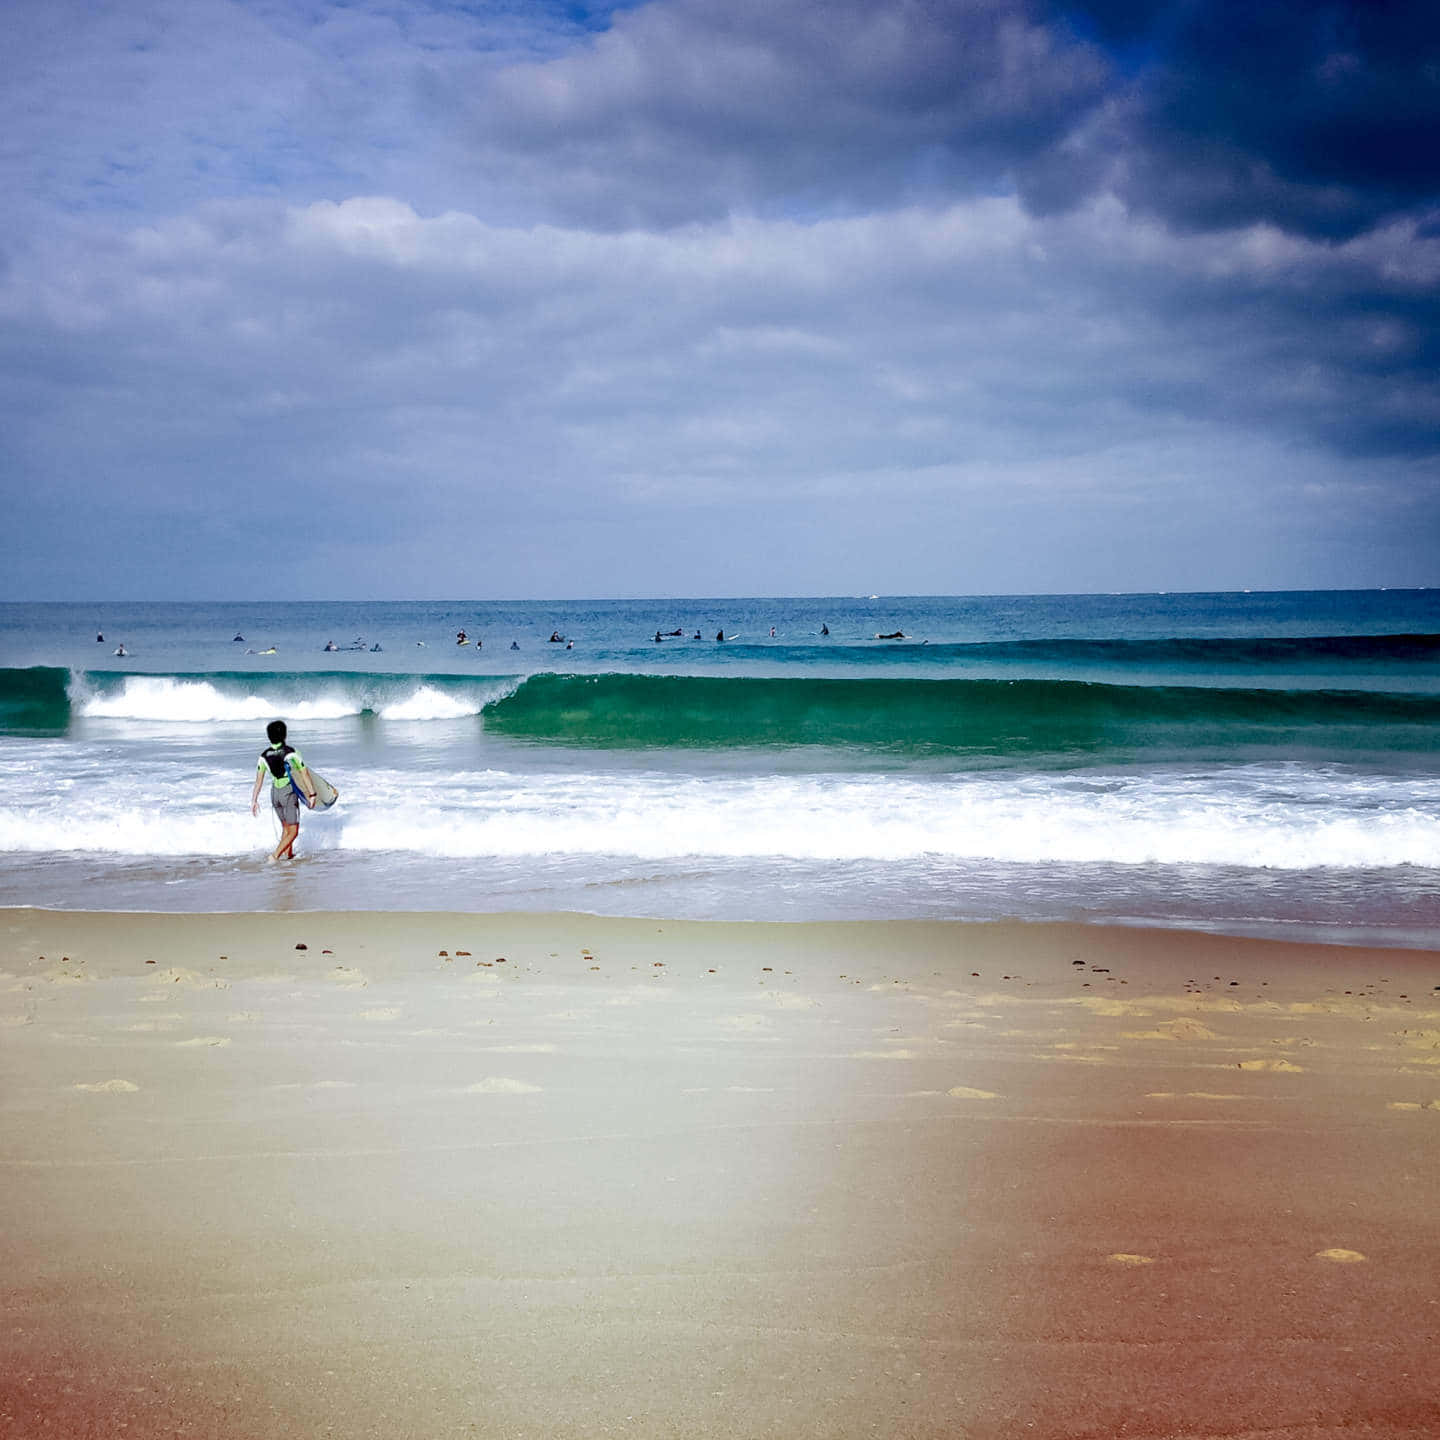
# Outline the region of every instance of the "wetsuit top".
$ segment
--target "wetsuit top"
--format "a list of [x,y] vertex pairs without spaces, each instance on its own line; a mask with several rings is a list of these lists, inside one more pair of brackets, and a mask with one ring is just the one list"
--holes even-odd
[[273,778],[273,786],[277,791],[292,784],[290,769],[302,770],[306,768],[300,753],[288,744],[271,746],[261,752],[257,765],[257,770],[269,770]]

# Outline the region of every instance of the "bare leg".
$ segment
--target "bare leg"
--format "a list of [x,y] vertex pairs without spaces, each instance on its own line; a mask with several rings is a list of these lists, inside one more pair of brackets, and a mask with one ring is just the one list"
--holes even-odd
[[299,832],[299,827],[298,823],[283,825],[281,839],[272,859],[278,860],[284,859],[294,859],[293,848]]

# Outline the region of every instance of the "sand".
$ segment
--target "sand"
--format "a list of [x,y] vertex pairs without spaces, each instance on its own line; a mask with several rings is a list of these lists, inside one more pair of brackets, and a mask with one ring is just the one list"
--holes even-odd
[[1439,1435],[1440,955],[1275,944],[1152,931],[1017,925],[711,925],[556,916],[316,914],[245,916],[96,915],[0,911],[1,1434],[8,1436],[683,1437],[1411,1437]]

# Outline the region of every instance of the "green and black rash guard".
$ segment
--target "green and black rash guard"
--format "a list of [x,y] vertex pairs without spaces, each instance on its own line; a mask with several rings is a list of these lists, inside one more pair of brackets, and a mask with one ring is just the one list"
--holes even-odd
[[270,772],[274,789],[278,791],[292,785],[290,769],[298,771],[306,768],[299,751],[288,745],[268,746],[260,755],[257,765],[257,770]]

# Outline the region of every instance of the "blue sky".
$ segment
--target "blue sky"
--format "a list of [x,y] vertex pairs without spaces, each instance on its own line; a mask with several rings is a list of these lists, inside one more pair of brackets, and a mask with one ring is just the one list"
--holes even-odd
[[1127,590],[1440,584],[1440,10],[1431,3],[1020,3],[1016,0],[657,0],[624,6],[400,0],[20,0],[9,5],[0,79],[0,166],[8,202],[0,250],[0,475],[12,538],[0,599],[267,598]]

